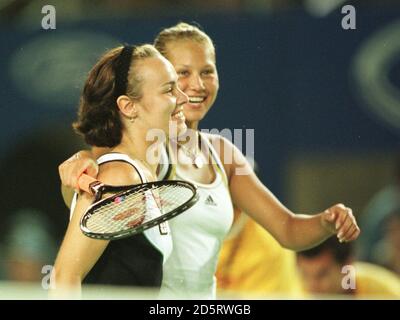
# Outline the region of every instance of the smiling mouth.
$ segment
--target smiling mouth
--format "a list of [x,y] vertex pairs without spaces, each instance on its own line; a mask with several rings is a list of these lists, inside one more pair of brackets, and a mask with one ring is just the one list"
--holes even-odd
[[184,113],[183,114],[183,110],[184,109],[180,108],[179,109],[175,111],[175,112],[171,114],[171,118],[178,119],[185,120]]
[[189,103],[193,104],[197,104],[201,103],[205,101],[206,97],[189,97]]
[[183,111],[183,108],[182,107],[178,107],[171,115],[172,117],[177,115]]

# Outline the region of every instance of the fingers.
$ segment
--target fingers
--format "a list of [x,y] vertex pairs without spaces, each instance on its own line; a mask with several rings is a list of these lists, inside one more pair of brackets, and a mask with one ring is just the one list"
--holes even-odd
[[71,163],[79,159],[79,153],[76,153],[62,163],[59,167],[59,173],[61,181],[64,186],[70,187],[74,187],[71,183],[70,179],[71,177],[70,173]]
[[332,211],[329,209],[325,211],[325,216],[324,218],[329,222],[334,222],[336,217],[336,214]]
[[342,204],[338,204],[332,208],[336,213],[335,227],[338,238],[340,242],[346,242],[354,240],[359,236],[360,230],[358,226],[354,216],[351,209],[346,207]]
[[96,162],[91,159],[90,158],[90,162],[86,168],[85,173],[89,175],[90,176],[95,177],[93,178],[97,177],[98,173],[98,166]]
[[345,217],[343,222],[337,230],[337,236],[340,242],[343,242],[349,235],[348,233],[353,231],[355,230],[352,230],[354,226],[354,222],[352,220],[349,215],[344,214]]
[[339,204],[332,207],[331,210],[335,212],[336,217],[335,222],[335,228],[337,232],[340,228],[341,228],[344,223],[346,219],[347,215],[343,214],[346,210],[346,208],[343,204]]
[[334,226],[336,218],[336,214],[333,210],[333,208],[328,208],[330,209],[326,209],[322,214],[322,221],[321,219],[322,225],[323,227],[332,234],[335,234],[336,232],[335,226]]
[[96,162],[92,158],[88,157],[80,157],[78,152],[62,163],[59,167],[59,173],[62,184],[67,187],[75,189],[75,190],[79,190],[78,181],[79,177],[84,173],[86,173],[96,178],[98,171],[98,166]]
[[348,208],[349,212],[349,213],[348,217],[346,221],[348,221],[348,226],[347,230],[343,232],[343,234],[338,235],[339,241],[343,242],[347,242],[355,240],[359,235],[360,234],[360,230],[358,226],[355,218],[352,213],[352,210]]
[[91,159],[80,159],[82,160],[77,160],[72,169],[71,170],[70,181],[72,186],[73,185],[78,191],[79,189],[78,180],[80,176],[84,173],[85,173],[93,177],[96,177],[98,172],[98,166],[96,162]]
[[356,240],[360,234],[361,231],[360,230],[358,226],[356,227],[354,227],[354,232],[347,238],[346,238],[345,242],[348,242]]

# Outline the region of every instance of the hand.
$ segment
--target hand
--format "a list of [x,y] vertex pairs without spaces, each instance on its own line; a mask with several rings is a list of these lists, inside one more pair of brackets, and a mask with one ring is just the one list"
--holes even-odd
[[67,187],[79,190],[78,180],[81,175],[85,173],[93,177],[96,177],[98,173],[98,166],[96,162],[89,151],[79,151],[62,163],[59,167],[59,173],[62,184]]
[[346,207],[342,204],[337,204],[324,211],[321,216],[321,222],[323,227],[333,234],[337,234],[339,242],[347,242],[355,240],[360,234],[360,230],[354,217],[351,209]]

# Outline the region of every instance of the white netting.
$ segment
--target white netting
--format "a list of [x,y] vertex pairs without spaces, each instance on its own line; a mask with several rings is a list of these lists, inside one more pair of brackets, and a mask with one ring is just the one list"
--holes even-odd
[[154,189],[143,190],[125,195],[116,197],[113,201],[94,210],[90,218],[87,220],[86,227],[90,232],[103,234],[124,231],[150,221],[174,210],[189,200],[193,195],[193,190],[181,185],[170,184],[168,185],[155,185]]

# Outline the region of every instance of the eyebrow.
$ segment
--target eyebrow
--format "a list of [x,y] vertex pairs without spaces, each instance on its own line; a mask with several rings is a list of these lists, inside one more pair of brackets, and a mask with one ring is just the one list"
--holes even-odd
[[[183,64],[179,64],[175,67],[177,68],[182,67],[186,68],[190,68],[190,65]],[[202,68],[207,67],[205,68],[210,67],[214,67],[215,65],[211,63],[209,63],[205,64]]]
[[164,87],[165,86],[171,85],[172,86],[176,85],[176,81],[171,81],[167,82],[161,85]]

